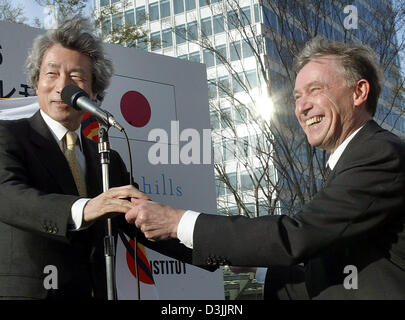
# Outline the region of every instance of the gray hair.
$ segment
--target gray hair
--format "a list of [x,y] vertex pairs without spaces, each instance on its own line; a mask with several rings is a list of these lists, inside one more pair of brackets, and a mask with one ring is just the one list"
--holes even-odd
[[57,43],[66,48],[74,50],[86,55],[92,60],[92,91],[101,99],[104,95],[104,90],[109,86],[113,71],[113,66],[111,61],[105,58],[101,40],[92,35],[93,29],[87,19],[80,17],[66,20],[55,29],[50,30],[34,39],[32,50],[29,53],[26,63],[26,69],[29,85],[36,88],[37,86],[42,61],[45,51]]
[[383,74],[380,66],[376,62],[374,58],[373,51],[368,47],[364,45],[352,43],[344,43],[319,37],[315,37],[307,43],[295,59],[294,70],[298,73],[308,62],[316,60],[321,57],[329,55],[335,56],[338,62],[338,71],[346,81],[347,86],[354,86],[358,80],[363,79],[367,80],[370,85],[370,93],[369,91],[366,107],[368,112],[374,117],[377,107],[378,101],[382,88]]

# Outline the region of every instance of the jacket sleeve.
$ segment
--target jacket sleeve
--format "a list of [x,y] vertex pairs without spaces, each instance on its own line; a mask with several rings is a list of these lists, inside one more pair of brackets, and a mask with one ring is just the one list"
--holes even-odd
[[229,217],[203,214],[198,217],[194,231],[194,243],[193,262],[198,263],[224,263],[241,266],[285,266],[294,265],[316,256],[320,251],[347,241],[355,241],[356,237],[391,232],[385,226],[390,223],[400,223],[403,218],[405,179],[405,158],[403,145],[395,139],[370,139],[367,143],[367,148],[352,149],[346,165],[338,168],[329,184],[315,196],[313,200],[303,207],[302,211],[291,217],[285,215],[267,216],[251,219],[241,216]]
[[3,122],[0,122],[0,201],[1,205],[0,212],[0,221],[4,223],[23,230],[36,233],[62,241],[68,241],[68,232],[67,228],[69,219],[71,214],[71,208],[73,204],[79,197],[75,196],[43,192],[34,187],[28,176],[28,167],[38,164],[31,163],[29,158],[17,136],[25,133],[14,130]]

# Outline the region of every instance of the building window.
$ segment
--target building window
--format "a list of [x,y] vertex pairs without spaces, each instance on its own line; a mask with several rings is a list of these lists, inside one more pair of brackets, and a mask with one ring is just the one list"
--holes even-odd
[[259,5],[258,4],[254,4],[254,16],[256,24],[258,22],[260,22],[260,18],[259,11],[260,13],[259,9]]
[[152,50],[156,50],[161,49],[161,38],[160,31],[156,31],[158,32],[151,33],[151,44]]
[[184,24],[180,25],[175,27],[176,40],[176,44],[178,45],[183,43],[186,42],[186,29]]
[[121,14],[117,14],[112,17],[112,25],[113,29],[117,29],[121,28],[122,24],[122,16]]
[[250,70],[245,72],[246,78],[246,83],[247,87],[252,89],[257,87],[257,83],[256,70]]
[[213,21],[214,31],[215,34],[221,33],[225,31],[224,28],[224,18],[223,14],[218,14],[213,17]]
[[133,10],[129,10],[125,12],[125,25],[127,26],[131,26],[135,25],[135,23],[134,10],[132,9]]
[[228,76],[218,77],[218,87],[219,97],[226,97],[229,92],[229,83]]
[[227,55],[226,44],[224,44],[216,47],[216,52],[217,50],[216,57],[216,64],[218,65],[223,64],[223,59],[227,60]]
[[233,74],[232,76],[232,80],[233,92],[236,93],[243,92],[244,90],[242,85],[243,83],[243,74],[241,73],[237,73],[239,74]]
[[196,62],[200,62],[200,52],[198,51],[194,52],[189,54],[189,60],[192,61]]
[[217,179],[216,181],[216,185],[217,197],[220,196],[224,196],[225,194],[225,186],[223,182],[221,180]]
[[222,147],[221,143],[215,143],[213,144],[214,154],[214,161],[215,163],[219,163],[223,161],[222,156]]
[[256,212],[256,205],[253,203],[247,203],[245,204],[246,210],[246,212],[245,213],[249,215],[250,214],[255,214]]
[[252,190],[254,186],[252,179],[247,171],[245,171],[240,174],[241,190],[241,191],[245,191]]
[[230,42],[230,60],[233,61],[240,60],[241,58],[241,46],[240,41]]
[[[229,184],[230,184],[232,189],[237,190],[237,173],[235,172],[231,173],[226,174],[228,175]],[[230,188],[227,188],[227,192],[228,194],[232,194],[232,192]],[[237,207],[233,207],[234,208],[236,208],[236,213],[237,215],[238,211]],[[230,210],[232,207],[229,207]]]
[[161,0],[160,3],[160,14],[161,18],[164,18],[170,16],[170,1],[168,0]]
[[187,24],[187,30],[188,40],[190,41],[194,40],[198,40],[198,30],[197,23],[198,22],[194,21]]
[[183,0],[173,0],[174,14],[178,14],[184,12],[184,5]]
[[225,108],[222,108],[221,111],[221,125],[223,129],[228,128],[232,125],[233,121],[232,122],[232,117],[231,108],[229,107]]
[[247,40],[246,39],[242,40],[242,48],[243,58],[247,58],[253,56],[254,54],[254,52],[251,46],[252,44],[253,46],[253,39],[251,38]]
[[109,0],[100,0],[100,6],[104,6],[109,5]]
[[251,12],[250,7],[244,7],[240,9],[240,21],[242,25],[242,26],[246,26],[251,24]]
[[149,17],[150,21],[155,21],[159,19],[159,11],[158,2],[154,2],[156,3],[149,4]]
[[[243,105],[239,105],[234,108],[234,110],[235,124],[238,125],[242,124],[246,124],[248,119],[246,107]],[[248,146],[248,137],[244,137],[243,140],[244,145],[247,144]],[[248,156],[247,152],[245,155]]]
[[217,97],[217,86],[214,80],[208,80],[208,93],[209,99],[216,99]]
[[185,3],[186,11],[192,10],[196,8],[196,1],[194,0],[185,0]]
[[212,35],[212,28],[211,21],[211,17],[209,17],[207,18],[201,19],[201,30],[202,36],[208,36]]
[[227,13],[228,26],[228,30],[232,30],[238,27],[239,25],[239,21],[238,16],[236,11],[231,11]]
[[148,49],[148,42],[144,40],[137,40],[137,47],[143,50],[147,51]]
[[210,118],[211,128],[214,130],[220,129],[220,120],[219,113],[217,111],[213,111],[211,112],[210,113]]
[[277,21],[276,16],[273,11],[272,11],[268,8],[265,6],[263,6],[263,18],[264,24],[270,27],[275,31],[277,31]]
[[199,0],[199,6],[202,7],[208,5],[209,5],[210,1],[208,0]]
[[163,48],[171,47],[173,45],[172,36],[172,30],[170,29],[164,29],[166,30],[162,30],[162,42]]
[[224,160],[226,161],[230,161],[235,159],[235,140],[233,139],[228,139],[224,141]]
[[111,23],[110,17],[106,17],[102,23],[102,33],[106,35],[106,34],[110,34],[111,32],[111,27],[110,23]]
[[145,23],[146,21],[145,5],[140,7],[136,8],[136,23],[140,25]]
[[205,63],[207,68],[211,67],[215,65],[214,56],[213,52],[209,50],[205,49],[203,51],[203,55],[204,63]]

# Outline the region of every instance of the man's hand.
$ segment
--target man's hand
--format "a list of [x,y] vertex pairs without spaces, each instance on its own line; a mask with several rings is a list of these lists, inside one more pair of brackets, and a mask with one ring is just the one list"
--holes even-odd
[[125,216],[126,220],[130,223],[134,223],[144,234],[147,239],[152,240],[161,240],[169,238],[177,238],[177,230],[179,222],[185,211],[185,210],[178,209],[158,203],[139,198],[137,199],[130,199],[134,207],[127,212]]
[[88,201],[84,208],[83,216],[84,222],[89,222],[97,219],[104,216],[116,213],[126,213],[135,206],[131,202],[125,199],[134,197],[146,200],[150,198],[145,194],[141,192],[132,185],[123,186],[110,189],[96,197]]

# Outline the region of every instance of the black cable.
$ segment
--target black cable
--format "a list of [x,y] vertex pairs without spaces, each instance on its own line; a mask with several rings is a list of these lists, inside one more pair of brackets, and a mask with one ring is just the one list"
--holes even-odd
[[[138,300],[141,300],[140,289],[140,276],[138,266],[138,256],[137,252],[138,248],[137,235],[138,230],[139,229],[135,228],[134,247],[134,254],[135,268],[136,272],[137,284]],[[124,133],[127,143],[128,150],[129,156],[130,169],[129,172],[130,175],[129,180],[129,184],[133,186],[133,173],[132,156],[129,139],[125,130],[125,128],[122,132]]]

